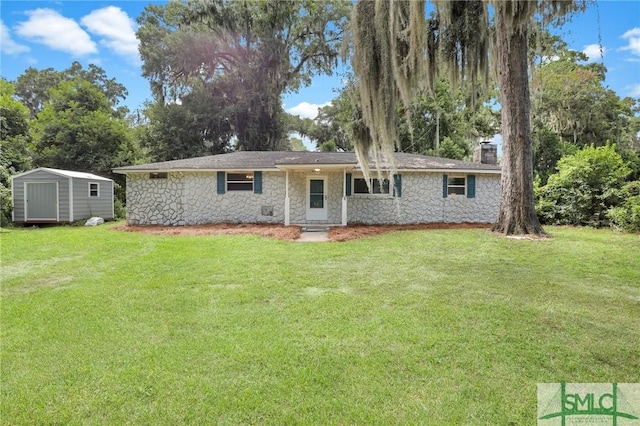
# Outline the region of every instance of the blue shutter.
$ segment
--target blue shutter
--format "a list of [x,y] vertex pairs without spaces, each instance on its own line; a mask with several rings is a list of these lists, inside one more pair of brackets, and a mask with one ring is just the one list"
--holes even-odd
[[254,193],[257,194],[262,194],[262,172],[260,171],[255,171],[254,174]]
[[402,195],[402,178],[400,174],[395,174],[393,175],[394,187],[394,196],[399,197],[403,196]]
[[352,191],[352,174],[350,173],[346,173],[346,183],[345,190],[346,196],[350,196]]
[[443,175],[443,189],[442,187],[443,193],[443,198],[447,198],[448,194],[448,177],[445,173],[445,175]]
[[226,175],[224,171],[218,171],[217,174],[217,193],[220,194],[224,194],[225,192],[225,179]]
[[467,178],[467,198],[475,198],[475,175],[468,175]]

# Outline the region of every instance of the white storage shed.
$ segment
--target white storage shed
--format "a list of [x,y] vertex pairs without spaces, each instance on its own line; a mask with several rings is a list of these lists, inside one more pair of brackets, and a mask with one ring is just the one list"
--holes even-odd
[[89,173],[48,168],[38,168],[12,177],[12,192],[13,208],[12,219],[14,223],[67,223],[94,216],[98,216],[108,220],[114,220],[114,184],[113,180]]

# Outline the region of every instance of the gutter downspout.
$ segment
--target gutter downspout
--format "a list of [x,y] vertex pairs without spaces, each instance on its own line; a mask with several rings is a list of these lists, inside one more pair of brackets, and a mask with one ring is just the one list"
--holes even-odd
[[284,210],[285,218],[285,226],[290,226],[290,208],[289,187],[289,170],[286,170],[285,196],[285,207],[284,205],[285,212]]
[[111,181],[111,214],[112,220],[116,221],[115,220],[115,195],[115,181]]
[[69,176],[69,222],[73,224],[74,218],[74,211],[73,213],[74,205],[73,206],[74,191],[73,178]]
[[[11,218],[12,222],[15,222],[15,197],[14,192],[15,182],[13,176],[11,178],[11,197],[12,207]],[[22,202],[26,205],[26,200]]]
[[341,225],[346,227],[347,223],[347,207],[346,186],[347,183],[346,178],[347,180],[346,168],[344,168],[343,171],[343,184],[342,205],[342,218]]

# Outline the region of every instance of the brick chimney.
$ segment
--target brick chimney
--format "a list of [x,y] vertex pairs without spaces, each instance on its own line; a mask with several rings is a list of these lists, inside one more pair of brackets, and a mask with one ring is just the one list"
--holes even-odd
[[473,158],[473,162],[484,164],[497,165],[497,145],[489,143],[491,141],[481,141],[479,145],[474,149]]

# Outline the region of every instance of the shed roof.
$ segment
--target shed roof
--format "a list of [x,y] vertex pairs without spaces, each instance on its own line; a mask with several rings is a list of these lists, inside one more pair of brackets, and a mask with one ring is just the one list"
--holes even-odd
[[110,179],[93,174],[84,172],[73,171],[57,169],[51,168],[41,167],[35,169],[18,174],[13,176],[12,179],[21,177],[40,171],[44,171],[56,175],[71,178],[77,178],[93,180],[108,181],[113,181]]
[[[121,167],[113,169],[114,173],[172,171],[225,170],[276,170],[296,166],[309,167],[321,165],[340,166],[357,170],[361,169],[354,152],[296,152],[274,151],[240,151],[232,153],[146,164]],[[397,170],[413,170],[417,171],[446,170],[456,171],[461,170],[500,174],[501,170],[500,166],[413,154],[395,153],[395,160]],[[389,162],[384,162],[379,166],[384,169],[390,166]],[[370,164],[373,169],[377,166],[375,162],[371,157]]]

